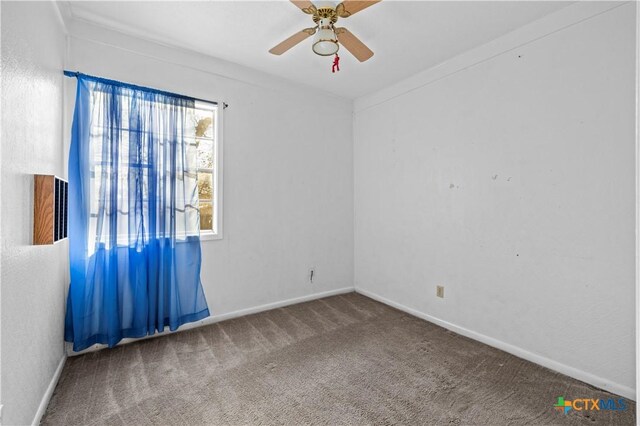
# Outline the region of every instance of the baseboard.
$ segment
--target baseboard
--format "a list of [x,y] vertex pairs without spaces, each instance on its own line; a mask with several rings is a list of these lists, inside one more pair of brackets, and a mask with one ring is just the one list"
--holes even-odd
[[45,392],[43,396],[40,404],[31,425],[35,426],[40,424],[41,420],[45,413],[47,408],[56,386],[58,382],[68,355],[63,355]]
[[[118,345],[120,345],[142,340],[164,336],[170,334],[208,325],[235,318],[279,308],[295,304],[341,294],[349,293],[356,291],[352,286],[343,288],[316,293],[257,306],[234,311],[228,313],[217,315],[213,315],[199,321],[183,325],[177,330],[173,332],[167,331],[136,339],[123,339]],[[106,345],[96,345],[79,352],[68,351],[68,356],[76,356],[106,348]]]
[[356,287],[356,292],[414,316],[435,324],[461,335],[475,340],[506,352],[518,357],[537,364],[557,372],[634,401],[636,400],[636,394],[635,389],[611,381],[542,356],[521,348],[443,320],[424,313],[388,299],[375,293]]
[[215,315],[201,321],[208,324],[248,315],[295,304],[318,299],[331,296],[353,292],[356,290],[352,287],[338,289],[327,291],[285,300],[236,311],[225,314]]

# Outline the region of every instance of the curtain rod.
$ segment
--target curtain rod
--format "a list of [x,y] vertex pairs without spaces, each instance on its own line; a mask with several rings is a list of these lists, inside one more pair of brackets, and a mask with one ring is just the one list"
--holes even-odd
[[[147,92],[189,100],[211,103],[212,104],[218,105],[219,102],[196,98],[188,96],[152,88],[132,84],[104,78],[85,74],[76,71],[76,72],[64,70],[64,75],[68,77],[76,77],[74,78],[82,77],[89,80],[105,83]],[[228,104],[223,102],[222,104],[224,109],[228,108]]]

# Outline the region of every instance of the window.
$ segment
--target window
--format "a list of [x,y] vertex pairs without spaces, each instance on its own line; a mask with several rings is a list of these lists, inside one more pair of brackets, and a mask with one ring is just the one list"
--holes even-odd
[[222,237],[221,226],[222,213],[221,204],[221,164],[220,129],[220,115],[218,105],[199,101],[196,104],[194,121],[198,161],[198,191],[200,218],[201,239],[218,239]]
[[[131,224],[131,209],[147,208],[129,205],[128,198],[135,180],[130,173],[131,168],[142,169],[145,182],[149,174],[149,163],[144,161],[140,162],[139,158],[149,157],[148,144],[141,144],[143,152],[130,153],[130,136],[129,121],[136,118],[130,116],[131,100],[127,99],[121,103],[122,107],[118,112],[119,118],[117,127],[107,128],[102,124],[108,107],[108,100],[104,93],[97,91],[92,93],[92,110],[90,144],[90,156],[93,160],[90,167],[91,181],[91,207],[89,235],[96,236],[98,242],[108,243],[109,239],[109,225],[104,225],[105,216],[104,210],[110,211],[109,205],[116,203],[118,215],[117,225],[117,244],[125,246],[129,243],[129,232],[140,223]],[[178,185],[178,193],[191,185],[197,188],[197,203],[188,202],[189,194],[177,194],[178,199],[182,201],[184,208],[178,207],[177,212],[195,221],[199,211],[200,240],[213,240],[222,238],[221,143],[221,112],[216,103],[196,101],[194,107],[186,109],[186,116],[182,116],[185,126],[183,135],[191,165],[195,155],[197,168],[192,168],[182,175],[177,176],[177,180],[184,180],[185,185]],[[107,191],[100,187],[102,174],[110,175],[114,173],[114,167],[118,170],[117,190]],[[176,222],[176,235],[180,240],[189,236],[182,219]],[[149,132],[139,137],[148,140],[156,136],[160,136],[159,148],[163,150],[164,142],[162,136]],[[149,198],[149,189],[144,183],[141,188],[143,204]],[[154,107],[158,111],[166,109],[165,105],[157,103]],[[117,163],[113,164],[113,149],[117,149]],[[112,145],[105,141],[114,139],[119,141]],[[104,160],[106,151],[112,153],[106,156],[109,160]],[[111,194],[118,194],[113,200]]]

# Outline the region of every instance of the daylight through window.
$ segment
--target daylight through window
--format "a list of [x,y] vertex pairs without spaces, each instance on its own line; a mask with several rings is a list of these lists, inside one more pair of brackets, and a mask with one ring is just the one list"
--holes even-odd
[[200,228],[203,235],[217,235],[219,230],[218,205],[219,200],[218,179],[218,142],[217,138],[218,114],[218,108],[216,104],[201,102],[196,102],[194,121],[198,161],[198,188],[200,219]]

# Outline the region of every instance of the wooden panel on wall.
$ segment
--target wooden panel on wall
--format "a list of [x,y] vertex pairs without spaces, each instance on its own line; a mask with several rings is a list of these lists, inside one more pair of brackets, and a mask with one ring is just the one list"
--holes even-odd
[[67,237],[67,201],[68,183],[52,175],[34,175],[34,221],[33,244],[38,245],[51,244]]
[[34,175],[34,224],[33,243],[37,245],[44,244],[52,244],[54,241],[54,234],[53,230],[54,222],[54,204],[55,200],[54,191],[54,176],[46,175]]

